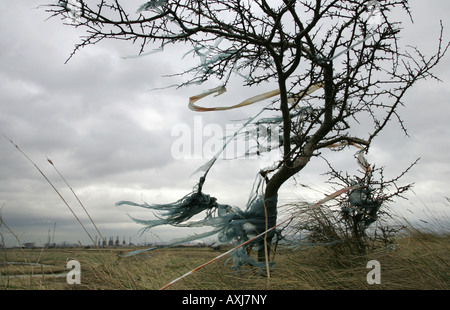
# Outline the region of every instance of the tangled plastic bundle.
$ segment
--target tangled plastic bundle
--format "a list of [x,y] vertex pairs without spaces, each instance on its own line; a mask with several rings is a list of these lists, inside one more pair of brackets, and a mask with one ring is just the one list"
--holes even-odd
[[[262,233],[268,228],[275,227],[277,215],[276,211],[277,197],[264,198],[255,195],[249,201],[245,210],[227,205],[217,203],[216,198],[202,192],[201,189],[205,179],[203,176],[194,191],[174,203],[149,205],[150,204],[139,204],[128,201],[121,201],[115,204],[118,206],[125,205],[136,206],[161,212],[158,220],[145,220],[132,218],[135,222],[147,226],[143,229],[145,230],[162,225],[170,225],[176,227],[203,227],[208,226],[214,228],[210,231],[181,239],[174,242],[172,246],[200,239],[217,234],[219,242],[223,244],[241,244]],[[246,247],[257,245],[264,237],[260,237],[255,239],[231,254],[234,264],[233,268],[236,269],[245,264],[249,264],[255,266],[264,266],[247,255]],[[188,221],[194,216],[205,211],[206,215],[202,220],[192,221]],[[129,256],[156,249],[154,246],[153,248],[131,252],[125,256]],[[272,238],[276,233],[275,229],[266,234],[268,238]],[[267,216],[265,210],[269,210]],[[270,210],[275,210],[271,214]]]

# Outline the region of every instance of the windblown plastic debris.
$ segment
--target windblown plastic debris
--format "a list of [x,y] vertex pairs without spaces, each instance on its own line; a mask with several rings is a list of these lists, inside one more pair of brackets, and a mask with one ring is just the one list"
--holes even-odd
[[145,3],[138,8],[137,12],[140,12],[153,9],[154,10],[164,6],[168,4],[168,0],[152,0]]
[[[162,225],[170,225],[176,227],[212,227],[213,229],[207,232],[191,236],[174,242],[170,246],[197,240],[218,234],[218,242],[228,244],[241,244],[262,233],[267,229],[275,226],[277,217],[276,208],[278,196],[268,197],[258,194],[262,180],[262,176],[258,174],[245,210],[225,204],[219,203],[216,198],[202,192],[202,190],[207,174],[225,147],[239,132],[239,129],[224,145],[222,149],[213,158],[195,172],[204,172],[198,183],[191,192],[175,202],[166,204],[155,204],[151,205],[146,203],[141,204],[129,201],[121,201],[116,203],[117,206],[125,205],[141,207],[159,212],[158,219],[150,220],[139,219],[131,217],[135,222],[146,226],[143,231]],[[250,246],[256,249],[261,245],[262,236],[253,240],[231,254],[234,264],[233,268],[237,269],[244,264],[264,267],[264,263],[257,262],[248,255],[246,250]],[[280,91],[273,91],[254,97],[250,98],[235,106],[212,108],[212,110],[218,110],[242,107],[277,95]],[[190,98],[189,103],[190,108],[200,111],[211,111],[207,109],[193,105],[195,101],[217,92],[221,93],[226,90],[223,88],[217,88]],[[304,97],[321,88],[323,84],[314,84],[295,95],[291,97],[290,103],[296,103]],[[241,129],[252,123],[266,108],[245,122]],[[202,220],[190,221],[194,216],[206,211],[206,216]],[[272,230],[263,237],[270,238],[277,236],[278,230]],[[129,256],[156,249],[150,248],[129,253],[125,256]],[[266,210],[274,210],[266,213]]]
[[[373,189],[365,187],[360,188],[352,191],[349,195],[349,203],[352,208],[346,207],[342,210],[346,216],[352,213],[356,216],[357,220],[362,223],[366,227],[375,222],[377,218],[377,214],[381,206],[382,202],[379,200],[374,200],[370,198],[371,193]],[[357,185],[362,183],[353,182],[353,184]]]
[[[229,142],[244,128],[250,125],[262,123],[270,124],[281,122],[282,118],[267,118],[256,120],[267,107],[253,117],[247,120],[241,129],[235,132],[213,158],[196,171],[204,173],[192,191],[177,201],[166,204],[140,204],[129,201],[121,201],[116,203],[117,206],[125,205],[141,207],[159,212],[158,219],[146,220],[131,217],[135,222],[146,226],[143,231],[162,225],[170,225],[174,227],[212,227],[212,230],[174,241],[169,247],[215,235],[217,235],[219,243],[239,245],[243,245],[232,251],[230,255],[234,262],[233,269],[238,269],[245,264],[260,267],[265,267],[264,263],[256,261],[249,256],[247,250],[249,246],[257,249],[263,245],[262,238],[280,238],[280,231],[276,229],[269,230],[277,225],[277,196],[271,197],[265,197],[258,192],[262,183],[262,176],[258,172],[249,200],[244,210],[225,204],[219,203],[216,198],[204,193],[202,189],[209,171]],[[336,192],[336,196],[344,192],[350,191],[348,209],[343,208],[343,212],[357,212],[366,214],[364,225],[369,225],[376,219],[376,215],[381,203],[368,199],[370,191],[365,183],[360,181],[347,188]],[[227,107],[204,108],[193,104],[198,100],[215,93],[221,94],[225,91],[225,87],[218,87],[196,96],[191,97],[189,101],[189,108],[198,111],[209,111],[230,109],[242,107],[275,96],[277,91],[268,92],[248,99],[236,105]],[[364,156],[363,150],[360,146],[350,142],[341,142],[329,147],[341,147],[347,145],[352,145],[360,149],[357,153],[357,162],[369,178],[371,173],[371,168]],[[290,98],[291,104],[296,104],[305,96],[324,86],[320,84],[313,84]],[[130,252],[124,256],[130,256],[156,249],[156,247]],[[303,113],[310,113],[309,108],[297,108],[294,116],[298,116]],[[192,218],[202,212],[207,213],[202,220],[191,221]],[[259,236],[269,228],[265,237]]]
[[[212,107],[210,108],[198,106],[194,104],[196,101],[212,94],[217,93],[215,96],[219,96],[227,91],[225,86],[220,86],[209,90],[203,93],[189,98],[189,109],[200,112],[213,111],[217,111],[233,109],[238,108],[252,104],[279,95],[280,93],[279,89],[274,90],[261,94],[255,96],[247,99],[235,105],[226,107]],[[290,97],[288,100],[289,103],[295,103],[305,96],[310,94],[315,91],[323,87],[323,83],[318,83],[310,86],[295,95]]]
[[[204,267],[212,263],[220,258],[225,256],[231,253],[233,253],[250,243],[268,233],[289,222],[294,218],[292,217],[285,219],[279,223],[272,227],[267,229],[258,235],[247,241],[242,243],[239,245],[219,255],[205,263],[191,270],[179,277],[170,282],[161,288],[159,290],[163,290],[174,284],[180,280],[190,275]],[[343,188],[333,193],[328,195],[324,198],[310,206],[310,210],[319,207],[326,202],[330,200],[334,199],[343,194],[351,190],[357,189],[359,186],[353,186],[349,187]],[[334,244],[334,242],[330,242],[332,243],[327,244]]]
[[344,216],[353,216],[356,221],[366,227],[367,227],[377,220],[377,214],[382,204],[382,200],[373,199],[372,195],[373,189],[368,185],[372,172],[372,168],[365,158],[362,150],[357,152],[357,163],[365,172],[364,178],[352,181],[352,186],[360,186],[350,192],[347,206],[344,205],[341,210]]
[[[264,198],[264,202],[261,196],[250,200],[245,210],[225,204],[221,204],[217,202],[216,198],[202,192],[201,189],[205,179],[202,177],[193,192],[192,192],[176,202],[169,204],[160,204],[150,205],[146,203],[140,204],[128,201],[121,201],[115,204],[118,206],[123,205],[136,206],[161,212],[161,218],[156,220],[144,220],[132,218],[135,222],[145,225],[145,230],[161,225],[170,225],[176,227],[200,227],[209,226],[214,229],[205,233],[199,234],[176,241],[170,245],[173,246],[191,241],[200,239],[217,234],[220,243],[229,244],[240,244],[261,233],[266,230],[266,220],[264,204],[267,209],[272,209],[276,210],[277,197]],[[257,238],[247,245],[232,253],[234,264],[233,268],[237,269],[245,263],[255,266],[264,266],[250,258],[246,253],[245,249],[249,246],[257,245],[263,238]],[[268,227],[273,227],[276,223],[276,213],[267,215]],[[206,210],[206,216],[201,220],[188,222],[194,216]],[[130,256],[155,249],[156,248],[150,248],[145,250],[130,252],[125,256]],[[276,231],[272,231],[268,233],[268,237],[273,237]]]

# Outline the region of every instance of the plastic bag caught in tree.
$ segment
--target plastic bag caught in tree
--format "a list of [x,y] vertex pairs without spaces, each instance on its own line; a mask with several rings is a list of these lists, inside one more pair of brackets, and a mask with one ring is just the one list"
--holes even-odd
[[[264,199],[260,196],[255,199],[250,199],[246,209],[242,211],[240,208],[218,203],[215,198],[200,191],[204,181],[202,177],[197,189],[174,203],[154,205],[145,204],[139,204],[128,201],[121,201],[115,204],[118,206],[124,205],[137,206],[163,212],[158,215],[159,220],[145,220],[132,218],[135,222],[147,226],[143,229],[145,230],[162,225],[171,225],[177,227],[214,227],[211,231],[181,239],[174,242],[172,246],[187,242],[193,241],[217,234],[219,242],[223,244],[241,244],[262,233],[268,228],[274,227],[276,223],[277,214],[265,214],[265,207],[269,210],[277,210],[273,206],[277,205],[277,197],[272,197]],[[241,248],[242,250],[231,254],[234,264],[233,268],[236,269],[245,264],[256,266],[264,267],[264,264],[258,263],[248,256],[245,250],[248,246],[259,244],[263,237],[259,237]],[[206,210],[206,216],[201,220],[188,222],[188,219]],[[136,251],[128,254],[127,256],[138,254],[147,251],[152,250],[157,248],[149,248],[151,249]],[[267,234],[267,238],[272,238],[277,231],[273,230]]]
[[157,8],[168,4],[168,0],[151,0],[140,6],[137,11],[138,13],[144,11]]

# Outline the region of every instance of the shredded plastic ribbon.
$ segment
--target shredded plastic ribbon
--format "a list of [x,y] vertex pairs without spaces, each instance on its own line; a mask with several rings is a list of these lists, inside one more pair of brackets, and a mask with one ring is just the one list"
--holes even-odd
[[[271,98],[280,94],[279,89],[274,90],[257,95],[247,99],[235,105],[226,107],[204,107],[193,104],[199,100],[212,94],[216,93],[215,97],[220,95],[226,92],[227,90],[225,86],[219,86],[197,95],[189,97],[189,102],[188,106],[191,110],[199,112],[216,111],[220,111],[234,109],[242,107],[249,105]],[[310,86],[289,98],[288,102],[292,103],[296,103],[300,100],[306,96],[323,87],[323,83],[317,83]]]
[[168,4],[168,0],[151,0],[143,4],[139,7],[137,11],[138,13],[144,11],[154,9],[158,9],[156,8],[162,7]]
[[[217,203],[215,198],[203,193],[200,191],[196,191],[171,204],[150,205],[145,203],[139,204],[128,201],[121,201],[116,203],[116,206],[127,205],[141,207],[166,212],[157,220],[144,220],[131,218],[136,222],[147,226],[144,230],[161,225],[171,225],[175,227],[203,227],[208,226],[213,228],[213,230],[200,234],[177,240],[168,247],[170,247],[191,241],[200,239],[217,234],[219,243],[224,244],[241,244],[251,239],[253,240],[247,245],[257,245],[261,240],[261,238],[253,238],[265,230],[266,226],[266,219],[268,227],[273,227],[276,223],[277,213],[270,214],[266,217],[263,204],[268,208],[276,210],[277,197],[264,198],[264,202],[262,196],[250,201],[245,210],[227,205]],[[234,262],[233,269],[237,269],[244,264],[249,264],[254,266],[263,267],[264,265],[255,261],[244,252],[238,251],[231,257]],[[194,216],[204,211],[208,211],[204,219],[195,221],[188,221]],[[130,252],[123,256],[130,256],[157,249],[153,247],[147,249]],[[272,231],[268,236],[272,238],[276,231]]]

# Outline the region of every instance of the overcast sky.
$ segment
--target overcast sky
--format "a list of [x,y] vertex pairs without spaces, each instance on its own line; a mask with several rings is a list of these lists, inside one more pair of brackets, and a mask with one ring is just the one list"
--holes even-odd
[[[175,49],[136,59],[124,59],[123,56],[134,55],[138,49],[127,42],[108,41],[81,50],[65,65],[67,59],[83,31],[63,25],[59,19],[45,20],[48,16],[43,9],[35,8],[44,1],[21,0],[17,1],[3,1],[0,15],[0,132],[12,139],[42,170],[60,191],[93,236],[97,235],[80,206],[47,160],[51,159],[73,188],[105,237],[131,238],[133,242],[169,240],[180,235],[179,231],[166,227],[155,229],[141,237],[139,229],[143,227],[131,221],[127,214],[148,219],[152,213],[137,209],[113,206],[119,200],[154,203],[172,202],[190,192],[199,177],[190,175],[210,158],[177,160],[171,154],[171,146],[177,138],[170,135],[173,127],[183,123],[194,128],[194,117],[200,115],[186,108],[189,96],[217,86],[217,81],[183,89],[149,90],[170,85],[180,81],[160,76],[176,73],[186,67],[186,61],[180,60],[184,52]],[[410,136],[406,138],[394,121],[374,142],[367,160],[385,168],[387,176],[395,176],[417,158],[422,160],[400,183],[415,182],[414,192],[408,193],[409,201],[399,201],[395,208],[404,215],[422,218],[431,210],[440,216],[449,212],[445,197],[449,197],[450,156],[449,131],[450,104],[450,54],[446,56],[434,73],[443,80],[439,83],[433,80],[422,81],[410,91],[400,111]],[[56,224],[55,243],[64,241],[90,243],[88,237],[67,207],[41,175],[2,135],[0,141],[0,211],[3,219],[22,242],[32,241],[41,244],[47,241],[48,232]],[[218,198],[220,202],[244,208],[256,173],[262,164],[255,159],[229,161],[219,161],[210,172],[204,191]],[[411,1],[414,24],[405,21],[401,44],[418,46],[428,56],[437,48],[440,18],[446,27],[445,42],[450,40],[450,25],[448,21],[450,2],[445,0],[419,1]],[[298,182],[321,190],[324,195],[329,188],[320,174],[326,171],[325,163],[317,158],[304,170]],[[234,119],[242,119],[257,111],[258,107],[234,111],[202,114],[202,124],[225,124]],[[242,100],[275,87],[269,85],[247,90],[232,82],[226,102]],[[322,197],[320,193],[301,190],[292,181],[281,191],[286,199],[302,198],[312,202]],[[344,167],[356,168],[352,152],[335,156]],[[10,246],[15,242],[4,227],[0,230]],[[126,1],[136,3],[136,7],[144,1]]]

